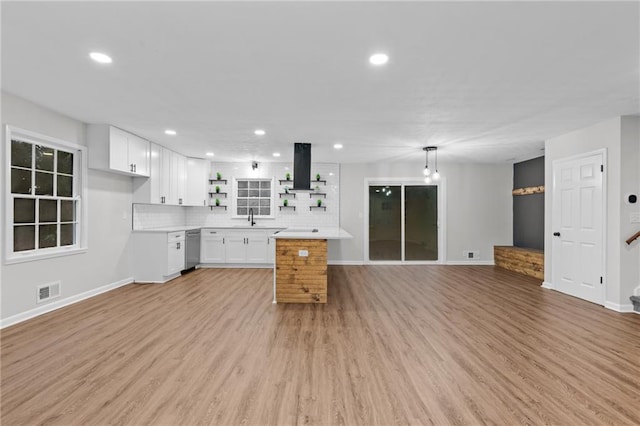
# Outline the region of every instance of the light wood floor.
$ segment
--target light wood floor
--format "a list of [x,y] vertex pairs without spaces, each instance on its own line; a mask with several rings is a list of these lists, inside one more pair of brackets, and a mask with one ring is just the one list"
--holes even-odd
[[164,285],[130,285],[2,331],[2,425],[203,424],[357,424],[366,425],[419,424],[550,424],[573,425],[608,424],[640,424],[640,315],[624,315],[539,287],[539,281],[488,266],[357,266],[330,267],[328,305],[271,305],[271,270],[198,270]]

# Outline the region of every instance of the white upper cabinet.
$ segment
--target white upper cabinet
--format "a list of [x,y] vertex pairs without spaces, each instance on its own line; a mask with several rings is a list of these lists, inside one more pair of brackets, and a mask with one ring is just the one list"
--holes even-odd
[[149,179],[142,180],[134,179],[134,202],[139,203],[161,204],[172,205],[185,205],[186,181],[186,157],[163,147],[152,143],[151,146],[151,155]]
[[90,124],[87,128],[87,141],[89,149],[89,167],[134,176],[149,177],[150,167],[150,142],[115,127],[104,124]]
[[191,206],[206,206],[208,197],[208,180],[210,164],[207,160],[192,158],[187,158],[186,161],[187,166],[186,175],[186,200],[184,204]]

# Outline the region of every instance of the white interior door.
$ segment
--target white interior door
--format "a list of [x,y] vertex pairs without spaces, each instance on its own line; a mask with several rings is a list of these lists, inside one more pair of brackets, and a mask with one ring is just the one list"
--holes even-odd
[[582,157],[553,161],[553,171],[552,256],[552,277],[554,288],[559,291],[599,304],[604,304],[603,217],[604,206],[603,191],[603,153],[598,153]]

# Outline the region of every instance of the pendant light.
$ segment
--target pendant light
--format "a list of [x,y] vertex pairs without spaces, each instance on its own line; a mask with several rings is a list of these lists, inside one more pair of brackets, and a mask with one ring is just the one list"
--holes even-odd
[[[436,181],[440,179],[440,175],[438,171],[437,152],[437,146],[427,146],[422,148],[424,152],[425,150],[426,160],[425,167],[423,171],[423,175],[425,176],[424,180],[426,184],[430,184],[432,181]],[[435,170],[433,174],[429,168],[429,152],[433,150],[435,157]]]

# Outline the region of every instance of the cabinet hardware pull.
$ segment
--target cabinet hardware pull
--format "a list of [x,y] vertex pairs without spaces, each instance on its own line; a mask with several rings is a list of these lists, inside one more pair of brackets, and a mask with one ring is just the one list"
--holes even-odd
[[224,245],[225,243],[225,239],[223,236],[223,240],[222,241]]
[[178,242],[177,245],[176,249],[177,247],[178,251],[180,248],[180,244],[182,243]]
[[133,171],[136,172],[137,172],[137,164],[133,164]]
[[182,205],[182,198],[180,198],[179,201],[179,205]]
[[134,170],[134,166],[132,162],[130,165],[130,171],[133,172]]

